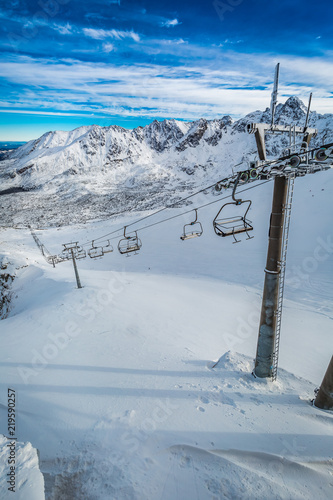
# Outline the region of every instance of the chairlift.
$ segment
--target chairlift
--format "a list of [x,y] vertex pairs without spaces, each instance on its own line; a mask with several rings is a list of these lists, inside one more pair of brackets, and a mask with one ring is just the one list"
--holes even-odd
[[61,258],[65,260],[68,260],[72,258],[71,253],[69,249],[65,249],[63,250],[62,250],[61,254]]
[[[86,253],[84,249],[82,247],[78,246],[74,246],[70,248],[65,248],[62,252],[60,256],[60,258],[64,260],[68,260],[72,259],[72,257],[74,254],[75,259],[79,260],[85,258],[86,258]],[[72,253],[73,250],[73,254]]]
[[[233,201],[224,204],[219,211],[213,221],[213,225],[215,233],[219,236],[224,237],[232,235],[235,241],[232,243],[236,243],[240,242],[235,235],[246,232],[247,236],[247,239],[251,239],[254,237],[249,235],[249,231],[253,230],[253,227],[251,221],[247,219],[247,215],[252,203],[251,200],[246,200],[236,199],[235,196],[236,189],[241,175],[241,171],[238,175],[233,188],[232,197]],[[225,211],[225,207],[232,205],[238,206],[243,205],[248,205],[243,216],[225,217],[221,217],[221,212]]]
[[197,209],[195,209],[195,219],[193,222],[184,225],[183,232],[182,236],[180,236],[180,239],[184,241],[185,240],[190,239],[195,237],[199,237],[203,234],[203,230],[202,225],[197,219],[198,217],[197,213]]
[[126,236],[126,230],[127,226],[124,226],[124,238],[119,241],[118,245],[118,249],[121,254],[127,254],[127,256],[129,256],[128,254],[134,252],[135,255],[139,251],[142,246],[142,241],[138,238],[136,230],[134,235],[132,236]]
[[110,240],[107,240],[107,245],[106,245],[102,247],[103,253],[104,254],[108,253],[113,252],[113,247],[110,243]]
[[83,259],[86,258],[86,252],[82,247],[78,247],[74,252],[74,255],[77,260]]
[[92,240],[92,247],[88,250],[88,254],[90,258],[94,258],[94,259],[103,257],[104,255],[103,249],[100,245],[100,247],[96,247],[94,244],[94,240]]

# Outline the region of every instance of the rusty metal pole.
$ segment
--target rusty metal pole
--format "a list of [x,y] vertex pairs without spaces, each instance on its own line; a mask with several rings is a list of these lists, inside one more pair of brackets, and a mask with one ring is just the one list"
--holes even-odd
[[317,395],[314,402],[314,406],[323,409],[329,410],[333,410],[333,355],[328,367]]
[[274,183],[274,189],[269,234],[269,238],[262,303],[261,315],[256,356],[254,374],[261,378],[267,378],[272,376],[273,364],[273,358],[275,346],[276,330],[276,325],[279,291],[279,277],[281,269],[281,257],[282,249],[285,208],[288,190],[288,177],[276,177]]

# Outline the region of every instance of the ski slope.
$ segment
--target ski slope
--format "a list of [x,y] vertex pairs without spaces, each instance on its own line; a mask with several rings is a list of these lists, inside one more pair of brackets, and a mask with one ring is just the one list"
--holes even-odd
[[[296,179],[290,234],[278,377],[277,381],[254,379],[251,373],[256,349],[273,182],[259,185],[245,194],[254,201],[249,216],[254,225],[253,238],[234,245],[231,238],[218,238],[213,232],[212,221],[222,202],[210,206],[197,213],[204,229],[202,237],[187,241],[179,240],[184,224],[192,221],[191,213],[139,232],[143,245],[138,255],[127,258],[116,251],[117,240],[111,240],[116,250],[99,260],[88,259],[77,262],[83,289],[76,289],[72,262],[60,263],[55,269],[46,263],[28,230],[7,229],[0,232],[0,253],[19,268],[13,287],[14,296],[10,316],[1,322],[1,433],[6,435],[6,396],[8,385],[17,391],[17,433],[19,441],[31,443],[39,452],[47,500],[119,500],[314,499],[331,499],[333,490],[332,434],[333,414],[313,407],[310,402],[326,370],[332,351],[332,324],[333,236],[331,231],[333,179],[332,170]],[[62,244],[71,241],[88,242],[139,218],[146,213],[121,216],[114,220],[42,230],[37,234],[52,254],[60,252]],[[213,194],[200,195],[192,205],[167,211],[140,223],[140,227],[217,199]],[[36,500],[40,492],[40,483],[36,483]]]

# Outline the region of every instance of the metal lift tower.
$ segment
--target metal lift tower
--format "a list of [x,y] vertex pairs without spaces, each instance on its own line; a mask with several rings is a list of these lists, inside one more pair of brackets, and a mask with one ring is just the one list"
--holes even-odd
[[[290,170],[275,177],[271,217],[270,222],[268,247],[259,331],[254,373],[258,377],[265,378],[272,377],[275,381],[277,372],[284,286],[286,261],[289,229],[295,174],[292,167],[297,167],[301,161],[298,155],[289,158]],[[259,158],[262,162],[266,161],[266,155],[265,134],[289,134],[289,155],[296,151],[296,147],[306,153],[311,138],[317,134],[317,130],[308,127],[309,110],[311,99],[310,95],[309,103],[305,126],[301,127],[294,125],[290,126],[274,124],[274,118],[277,101],[279,70],[279,64],[277,64],[271,102],[271,123],[253,123],[248,125],[248,132],[255,134]],[[296,144],[296,138],[300,134],[302,138],[300,144]]]

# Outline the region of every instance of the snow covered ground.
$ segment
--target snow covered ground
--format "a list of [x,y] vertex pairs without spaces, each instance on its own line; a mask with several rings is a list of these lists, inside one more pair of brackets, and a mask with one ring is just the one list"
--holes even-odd
[[[179,239],[184,224],[192,220],[192,213],[139,232],[143,245],[139,255],[127,258],[116,251],[99,260],[86,259],[77,263],[84,288],[76,290],[72,265],[69,261],[54,268],[46,263],[28,230],[7,229],[0,232],[1,253],[21,267],[14,281],[12,312],[1,323],[1,433],[6,435],[6,398],[8,385],[17,392],[17,434],[20,441],[29,441],[39,452],[48,500],[120,500],[321,499],[331,498],[333,493],[333,462],[332,413],[314,408],[310,402],[323,377],[332,353],[332,299],[333,267],[332,203],[333,181],[332,170],[296,179],[289,247],[278,382],[255,379],[251,374],[256,348],[273,183],[269,182],[245,193],[254,202],[249,216],[254,225],[253,239],[232,245],[232,238],[219,238],[213,233],[212,220],[220,205],[212,205],[198,212],[205,231],[202,237],[183,242]],[[137,219],[141,214],[133,214],[113,220],[39,231],[38,236],[52,253],[60,253],[62,244],[71,240],[83,243]],[[184,207],[171,210],[140,223],[140,227],[184,211]],[[192,207],[217,199],[212,195],[200,195]]]
[[[37,452],[29,443],[24,443],[16,442],[14,445],[12,440],[8,440],[5,436],[0,435],[0,484],[1,498],[5,500],[13,498],[16,500],[44,500],[44,480],[39,468]],[[15,456],[16,464],[8,466],[8,458],[10,449]],[[12,467],[12,474],[8,477],[9,471],[9,467]],[[11,458],[11,464],[13,464],[14,458]],[[15,466],[15,474],[13,472]]]

